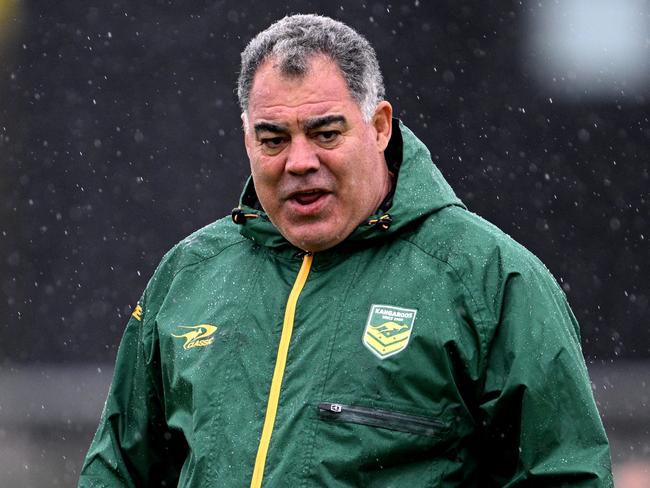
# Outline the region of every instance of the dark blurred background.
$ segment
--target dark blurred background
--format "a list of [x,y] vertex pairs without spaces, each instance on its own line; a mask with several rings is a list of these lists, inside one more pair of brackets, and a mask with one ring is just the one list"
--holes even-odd
[[647,0],[536,2],[485,1],[327,2],[173,1],[47,2],[0,0],[0,423],[0,486],[73,486],[102,405],[123,326],[162,254],[187,234],[230,212],[248,173],[235,90],[240,52],[254,34],[288,13],[320,13],[342,20],[362,32],[376,48],[395,113],[427,144],[437,165],[470,209],[501,227],[542,259],[564,288],[582,328],[583,349],[618,464],[650,458],[650,323],[650,251],[650,4]]

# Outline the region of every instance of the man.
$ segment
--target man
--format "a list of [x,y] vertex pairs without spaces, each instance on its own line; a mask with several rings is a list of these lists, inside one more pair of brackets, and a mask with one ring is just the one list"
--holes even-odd
[[120,349],[109,397],[81,475],[80,486],[253,486],[374,487],[611,486],[609,448],[593,399],[579,343],[578,330],[562,291],[537,259],[496,228],[466,210],[431,161],[427,149],[402,123],[394,123],[373,49],[362,36],[339,22],[312,14],[284,18],[254,38],[243,53],[238,92],[252,175],[230,220],[222,219],[180,242],[162,261],[128,324]]

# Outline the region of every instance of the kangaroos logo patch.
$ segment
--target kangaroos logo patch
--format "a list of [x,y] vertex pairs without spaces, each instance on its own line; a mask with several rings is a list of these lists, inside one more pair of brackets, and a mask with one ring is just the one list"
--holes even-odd
[[213,334],[217,331],[217,326],[205,324],[194,326],[179,326],[180,329],[188,330],[188,332],[181,334],[171,334],[174,338],[185,339],[183,349],[187,350],[192,348],[208,346],[214,342]]
[[409,342],[415,319],[417,310],[384,305],[378,305],[372,304],[363,337],[363,344],[374,354],[381,359],[397,354],[406,348]]

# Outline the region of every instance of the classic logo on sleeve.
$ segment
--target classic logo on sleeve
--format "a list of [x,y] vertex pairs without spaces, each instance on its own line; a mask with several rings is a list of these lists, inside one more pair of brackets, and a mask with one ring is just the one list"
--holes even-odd
[[397,354],[406,348],[409,342],[415,319],[417,310],[384,305],[378,305],[372,304],[363,337],[363,344],[374,354],[381,359]]
[[140,304],[137,304],[134,310],[131,315],[132,315],[132,317],[139,321],[142,321],[143,308],[142,307]]
[[208,346],[214,342],[213,334],[217,331],[217,326],[206,324],[200,324],[202,325],[190,326],[179,326],[179,328],[187,330],[187,332],[180,334],[171,334],[174,338],[185,339],[183,349],[187,350],[192,348]]

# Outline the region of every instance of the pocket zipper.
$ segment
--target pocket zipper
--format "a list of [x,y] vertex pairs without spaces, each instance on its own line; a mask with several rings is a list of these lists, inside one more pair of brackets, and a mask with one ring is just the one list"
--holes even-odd
[[318,407],[319,413],[319,417],[324,420],[344,422],[373,426],[385,429],[433,437],[438,435],[445,425],[442,421],[432,418],[412,415],[378,409],[335,403],[320,403]]

